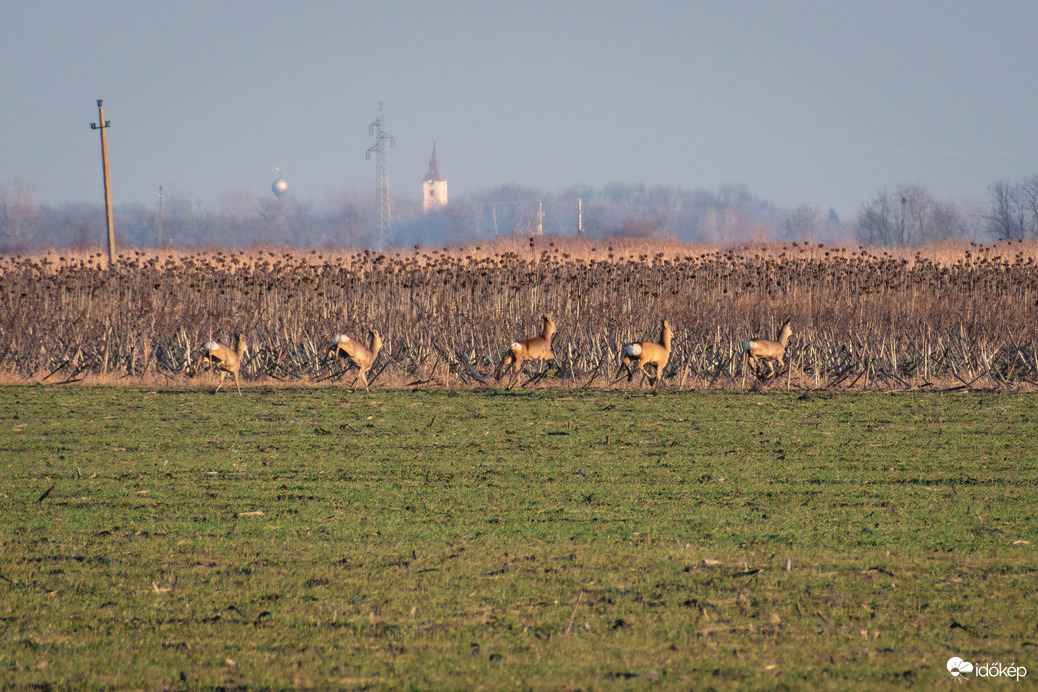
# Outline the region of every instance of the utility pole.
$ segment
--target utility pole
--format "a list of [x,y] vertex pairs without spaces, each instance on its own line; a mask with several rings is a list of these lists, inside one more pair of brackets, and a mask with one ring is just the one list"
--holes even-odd
[[98,98],[97,102],[100,124],[91,123],[91,128],[100,130],[104,178],[105,200],[109,256],[109,269],[114,271],[115,263],[115,245],[113,215],[111,200],[107,148],[105,130],[111,126],[110,121],[105,121],[102,100]]
[[163,186],[160,184],[158,195],[158,231],[157,244],[161,249],[162,237],[162,220],[163,222],[162,214]]
[[387,153],[388,147],[395,146],[395,138],[388,134],[385,129],[384,103],[380,102],[377,119],[369,125],[369,136],[375,136],[376,142],[366,152],[366,160],[370,160],[372,152],[376,154],[376,192],[378,208],[377,222],[378,240],[378,250],[385,250],[387,243],[392,243],[391,204],[388,182],[388,168]]

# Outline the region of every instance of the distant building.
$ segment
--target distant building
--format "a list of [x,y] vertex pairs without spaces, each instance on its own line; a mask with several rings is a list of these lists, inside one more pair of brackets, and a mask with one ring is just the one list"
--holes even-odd
[[448,203],[447,182],[441,174],[436,154],[436,146],[434,142],[432,157],[429,164],[429,169],[422,183],[423,195],[422,209],[426,214],[430,211],[446,207]]

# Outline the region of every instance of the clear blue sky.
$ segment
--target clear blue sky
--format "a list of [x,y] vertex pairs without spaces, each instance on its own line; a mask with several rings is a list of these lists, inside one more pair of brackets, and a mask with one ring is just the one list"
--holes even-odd
[[575,184],[641,183],[710,188],[736,182],[784,207],[806,202],[850,216],[881,187],[920,181],[937,199],[987,201],[988,184],[1038,174],[1038,2],[1031,0],[668,2],[442,0],[438,2],[307,1],[0,0],[0,184],[20,178],[34,185],[40,203],[102,201],[96,101],[105,100],[114,202],[154,202],[158,186],[217,206],[239,192],[266,196],[279,165],[296,196],[319,203],[346,192],[374,196],[375,163],[364,159],[379,101],[385,102],[388,129],[397,142],[389,157],[392,195],[417,198],[435,137],[452,198],[510,182],[554,192]]

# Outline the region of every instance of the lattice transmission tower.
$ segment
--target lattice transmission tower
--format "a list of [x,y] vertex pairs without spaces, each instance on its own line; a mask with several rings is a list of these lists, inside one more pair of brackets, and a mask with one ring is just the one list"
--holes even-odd
[[382,250],[392,244],[391,197],[389,192],[387,150],[395,145],[395,138],[386,132],[383,103],[379,102],[378,118],[369,125],[369,135],[375,137],[375,142],[366,152],[366,160],[370,160],[372,153],[376,155],[376,195],[378,208],[377,217],[378,249]]

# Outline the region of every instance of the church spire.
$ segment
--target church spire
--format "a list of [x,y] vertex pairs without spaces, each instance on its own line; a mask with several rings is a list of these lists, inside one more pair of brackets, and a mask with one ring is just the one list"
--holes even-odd
[[436,154],[436,144],[434,140],[433,149],[428,171],[423,181],[436,182],[440,182],[445,180],[440,170]]
[[426,212],[446,207],[448,203],[447,188],[447,182],[441,173],[436,153],[435,139],[428,171],[422,182],[423,196],[422,210]]

